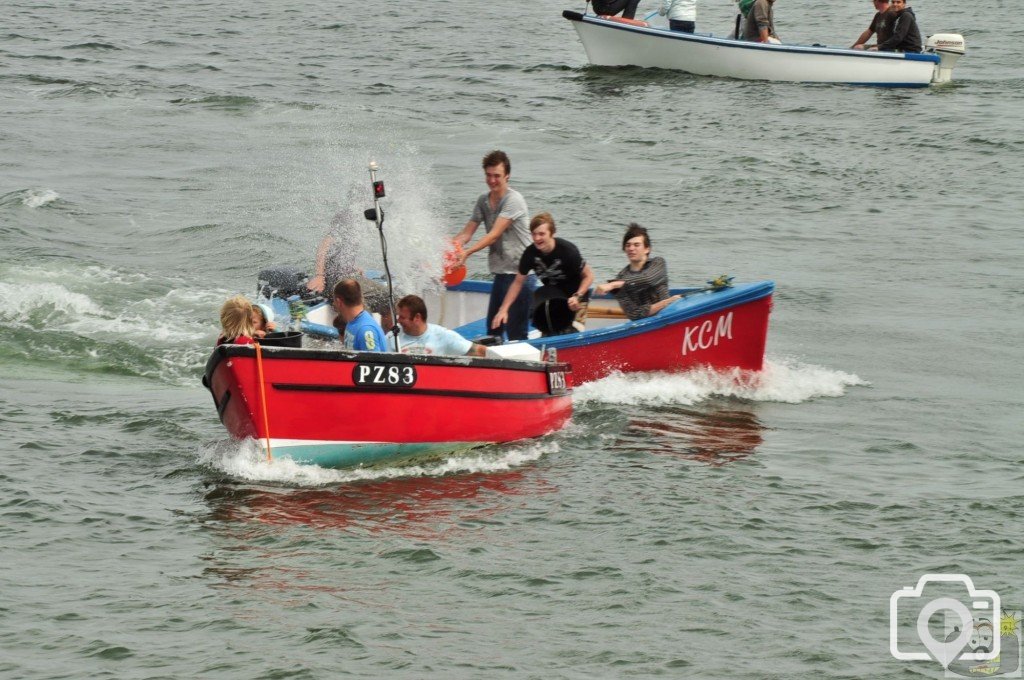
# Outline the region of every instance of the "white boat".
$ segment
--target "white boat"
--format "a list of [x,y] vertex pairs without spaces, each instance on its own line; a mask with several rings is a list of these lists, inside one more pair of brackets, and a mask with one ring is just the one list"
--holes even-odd
[[923,53],[878,52],[819,46],[760,43],[702,34],[690,34],[652,26],[640,21],[563,11],[563,17],[571,21],[581,40],[590,63],[600,66],[633,66],[679,70],[698,75],[754,80],[813,83],[831,83],[891,87],[921,87],[950,81],[955,63],[966,52],[963,36],[949,33],[929,36]]

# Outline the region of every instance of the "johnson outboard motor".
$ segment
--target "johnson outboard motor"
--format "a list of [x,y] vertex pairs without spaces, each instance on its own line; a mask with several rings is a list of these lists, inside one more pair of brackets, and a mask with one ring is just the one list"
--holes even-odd
[[307,289],[308,277],[305,272],[295,267],[283,266],[275,266],[261,270],[258,274],[257,289],[257,297],[269,298],[273,296],[285,299],[293,295],[299,295],[306,299],[317,295]]
[[928,36],[925,43],[925,52],[936,54],[940,59],[940,63],[936,66],[932,79],[932,83],[945,83],[952,80],[952,72],[957,62],[966,52],[965,40],[961,34],[941,33]]

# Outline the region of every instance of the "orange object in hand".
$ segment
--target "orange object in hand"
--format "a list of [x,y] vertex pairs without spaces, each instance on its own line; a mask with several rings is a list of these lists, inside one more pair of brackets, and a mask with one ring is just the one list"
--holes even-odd
[[454,286],[459,284],[465,279],[467,272],[465,265],[459,263],[463,252],[461,245],[453,240],[452,247],[444,254],[444,269],[443,280],[446,286]]

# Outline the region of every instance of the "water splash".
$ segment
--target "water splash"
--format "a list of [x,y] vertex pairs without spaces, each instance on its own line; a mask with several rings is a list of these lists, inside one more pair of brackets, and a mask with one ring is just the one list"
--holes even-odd
[[486,447],[480,450],[409,465],[336,470],[298,463],[286,458],[268,461],[262,447],[253,438],[240,441],[228,439],[205,445],[199,451],[199,462],[234,478],[250,481],[280,483],[288,486],[315,487],[364,481],[416,477],[436,477],[455,474],[500,472],[515,469],[537,460],[545,455],[559,451],[558,443],[547,440]]
[[[349,136],[333,128],[330,141],[288,157],[280,157],[276,146],[263,152],[265,162],[253,163],[258,169],[254,181],[282,198],[269,222],[265,211],[254,209],[248,220],[253,224],[262,225],[281,247],[281,259],[273,264],[294,264],[312,273],[318,245],[330,231],[333,219],[340,214],[348,214],[339,235],[354,265],[364,270],[382,270],[381,245],[374,223],[363,218],[364,211],[374,205],[367,163],[374,159],[380,166],[378,177],[386,183],[387,194],[381,203],[385,214],[384,229],[389,248],[388,258],[398,295],[413,292],[420,293],[438,284],[448,237],[457,228],[443,214],[440,197],[430,165],[413,144],[396,142],[383,129],[379,138],[373,133],[364,134],[355,145]],[[260,267],[252,265],[253,277]]]
[[766,360],[765,368],[761,372],[698,370],[672,374],[660,373],[626,374],[617,373],[600,380],[577,387],[574,394],[575,402],[580,405],[590,402],[631,405],[654,405],[671,404],[692,405],[713,397],[733,397],[752,401],[798,403],[821,397],[840,397],[851,386],[864,386],[870,384],[855,375],[790,359]]
[[8,338],[21,338],[10,346],[13,356],[36,360],[52,359],[62,364],[86,370],[110,370],[178,384],[194,384],[196,374],[205,360],[216,334],[215,309],[229,291],[203,291],[190,288],[186,282],[156,278],[146,274],[95,266],[81,267],[55,263],[49,267],[0,267],[0,327],[9,333]]
[[42,283],[19,285],[0,282],[0,321],[12,322],[32,316],[36,311],[45,310],[45,322],[57,315],[99,314],[102,310],[86,295],[73,292],[60,284],[52,283]]
[[59,193],[50,189],[35,189],[31,190],[27,190],[23,193],[22,204],[30,208],[38,208],[43,207],[60,199]]

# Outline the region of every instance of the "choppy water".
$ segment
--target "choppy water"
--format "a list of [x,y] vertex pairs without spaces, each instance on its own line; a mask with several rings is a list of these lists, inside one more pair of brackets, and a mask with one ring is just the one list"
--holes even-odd
[[[511,8],[464,1],[345,8],[334,3],[43,3],[12,1],[0,33],[0,451],[0,676],[13,678],[632,677],[940,677],[938,665],[898,662],[887,655],[888,594],[928,571],[964,571],[1012,605],[1024,605],[1021,579],[1024,291],[1019,213],[1024,204],[1021,42],[1013,4],[992,0],[959,6],[915,2],[924,31],[962,31],[970,47],[951,87],[908,92],[736,82],[652,71],[586,68],[582,48],[554,0]],[[419,281],[483,189],[478,158],[495,146],[512,154],[513,180],[535,211],[547,209],[600,273],[618,271],[621,226],[634,219],[649,227],[679,286],[728,272],[743,280],[774,279],[778,286],[764,379],[750,387],[713,375],[615,377],[577,390],[575,422],[563,433],[401,470],[339,472],[262,462],[252,448],[227,441],[199,379],[224,297],[253,290],[255,270],[269,263],[308,264],[326,223],[374,157],[388,181],[392,259],[408,281]],[[800,42],[849,43],[870,17],[869,3],[781,0],[776,9],[780,34]],[[729,3],[701,3],[700,28],[725,33]],[[369,267],[376,264],[373,233],[352,235]]]

